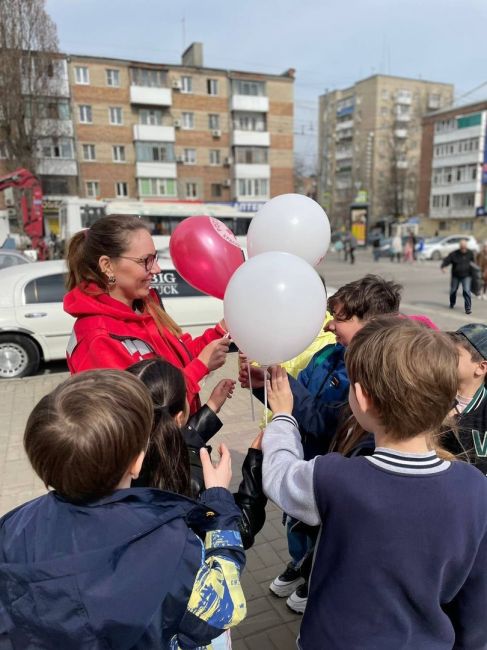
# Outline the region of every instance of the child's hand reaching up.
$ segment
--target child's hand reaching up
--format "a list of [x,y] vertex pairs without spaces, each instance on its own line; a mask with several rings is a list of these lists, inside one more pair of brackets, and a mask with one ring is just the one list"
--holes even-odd
[[269,406],[273,413],[287,413],[292,414],[293,406],[293,395],[289,383],[287,372],[281,366],[275,366],[271,368],[271,379],[267,381],[267,390]]
[[215,413],[218,413],[225,402],[227,398],[231,398],[236,384],[235,380],[229,379],[223,379],[214,388],[207,402],[207,406]]
[[200,448],[200,457],[202,465],[205,487],[207,489],[214,487],[222,487],[228,489],[232,478],[231,459],[230,453],[226,445],[223,442],[219,447],[220,459],[217,465],[214,466],[206,448]]

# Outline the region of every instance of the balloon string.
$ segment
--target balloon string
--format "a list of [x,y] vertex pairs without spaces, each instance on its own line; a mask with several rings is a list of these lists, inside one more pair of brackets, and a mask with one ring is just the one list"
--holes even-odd
[[267,366],[263,366],[264,378],[264,401],[265,423],[266,428],[268,424],[268,406],[267,385]]
[[254,398],[252,390],[252,385],[251,370],[250,363],[251,362],[247,361],[247,365],[249,381],[250,399],[251,407],[252,421],[255,421],[255,413],[254,402]]

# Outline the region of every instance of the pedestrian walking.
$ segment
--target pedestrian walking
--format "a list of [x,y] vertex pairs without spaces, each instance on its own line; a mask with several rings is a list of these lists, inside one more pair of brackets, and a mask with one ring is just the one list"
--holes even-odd
[[487,241],[484,241],[481,251],[477,254],[476,259],[476,263],[480,268],[481,271],[482,285],[481,293],[479,294],[479,298],[485,300],[487,296]]
[[473,252],[468,249],[467,240],[461,239],[459,248],[448,255],[443,261],[441,265],[442,272],[446,272],[446,267],[451,265],[450,306],[450,310],[455,307],[457,292],[460,285],[462,285],[465,311],[466,314],[471,314],[472,310],[471,291],[471,277],[472,269],[471,265],[474,261]]
[[398,233],[392,238],[391,247],[391,263],[395,260],[399,263],[401,262],[401,258],[403,253],[402,240],[400,235]]

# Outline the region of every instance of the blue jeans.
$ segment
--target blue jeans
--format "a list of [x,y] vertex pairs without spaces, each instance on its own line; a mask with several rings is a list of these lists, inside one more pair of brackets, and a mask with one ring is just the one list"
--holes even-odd
[[466,312],[470,312],[472,303],[471,298],[471,276],[460,278],[456,276],[452,275],[451,279],[450,294],[450,307],[454,307],[456,302],[456,298],[458,289],[460,284],[462,285],[464,302]]
[[305,533],[292,530],[292,528],[298,521],[292,517],[286,516],[286,523],[288,548],[292,561],[293,566],[297,567],[306,555],[312,545],[311,541]]

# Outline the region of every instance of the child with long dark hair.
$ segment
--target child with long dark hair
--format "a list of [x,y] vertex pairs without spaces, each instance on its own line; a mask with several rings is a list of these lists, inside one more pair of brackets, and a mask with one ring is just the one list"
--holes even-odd
[[[215,387],[206,405],[188,419],[189,411],[186,396],[184,377],[179,369],[159,357],[141,361],[128,368],[128,372],[138,377],[147,386],[154,405],[154,422],[147,452],[140,476],[132,485],[147,487],[157,487],[195,497],[204,489],[203,472],[200,454],[208,455],[206,443],[213,434],[216,420],[220,421],[216,414],[233,391],[234,381],[225,378]],[[262,434],[258,434],[250,447],[242,467],[243,479],[234,497],[243,514],[239,527],[245,550],[253,545],[255,536],[265,523],[265,508],[267,501],[262,489],[262,453],[260,449]],[[210,426],[210,436],[206,431]]]

